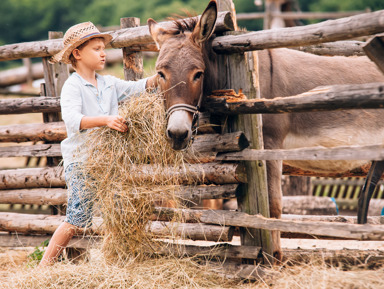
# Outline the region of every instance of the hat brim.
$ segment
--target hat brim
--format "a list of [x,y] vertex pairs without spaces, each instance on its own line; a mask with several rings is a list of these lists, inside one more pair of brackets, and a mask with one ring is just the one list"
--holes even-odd
[[97,34],[93,34],[87,37],[80,39],[72,44],[66,47],[56,54],[52,56],[48,61],[52,64],[56,63],[61,62],[68,64],[71,64],[69,58],[72,52],[72,51],[85,42],[91,39],[96,38],[103,38],[104,40],[105,45],[112,41],[112,36],[108,34],[99,33]]

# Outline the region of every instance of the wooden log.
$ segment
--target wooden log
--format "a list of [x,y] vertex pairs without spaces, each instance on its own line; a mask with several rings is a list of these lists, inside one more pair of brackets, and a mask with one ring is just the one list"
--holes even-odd
[[66,204],[67,200],[67,190],[62,188],[39,188],[35,189],[31,189],[9,190],[2,190],[0,194],[0,204],[26,204],[49,205],[61,205]]
[[367,43],[363,48],[368,57],[375,63],[380,70],[384,73],[384,59],[383,55],[384,49],[384,36],[376,36]]
[[221,124],[221,119],[218,115],[214,115],[210,113],[206,112],[200,112],[198,116],[198,126],[197,133],[200,134],[217,133],[221,133],[222,129]]
[[55,97],[32,97],[28,98],[6,99],[0,99],[0,115],[12,114],[33,113],[58,112],[60,112],[60,99]]
[[[193,180],[203,183],[222,184],[232,184],[240,182],[246,182],[246,177],[244,167],[238,164],[232,163],[225,164],[219,163],[210,163],[206,164],[198,164],[186,165],[178,171],[174,167],[163,169],[163,172],[170,177],[176,176],[180,177],[181,181],[187,183]],[[4,170],[0,171],[0,189],[42,188],[53,187],[65,187],[63,167],[48,167],[46,168],[32,168],[24,169]],[[134,178],[143,180],[147,179],[152,180],[156,179],[155,171],[153,165],[143,165],[136,168]]]
[[[284,12],[276,13],[272,12],[271,15],[273,17],[278,17],[284,19],[334,19],[353,16],[354,15],[358,15],[367,12],[362,10],[360,11],[356,11],[334,12],[304,12],[300,11],[294,12]],[[253,13],[237,13],[237,20],[242,20],[263,19],[265,16],[265,12],[255,12]]]
[[[258,228],[268,230],[276,230],[285,232],[305,234],[319,236],[334,237],[346,239],[369,240],[384,240],[384,225],[374,225],[368,224],[360,225],[356,224],[334,223],[316,221],[300,220],[306,218],[312,219],[317,217],[315,216],[305,216],[291,217],[296,219],[294,220],[277,219],[267,218],[260,215],[251,215],[241,212],[217,210],[185,210],[183,211],[178,211],[183,215],[185,213],[187,217],[202,223],[249,228]],[[337,220],[338,216],[332,216],[333,220]],[[324,216],[316,216],[319,218],[324,218]]]
[[207,99],[208,106],[208,110],[212,112],[232,115],[236,114],[263,113],[276,113],[299,112],[347,109],[376,108],[384,108],[384,87],[383,83],[367,83],[369,84],[349,85],[339,85],[318,87],[312,90],[295,96],[285,97],[278,97],[271,99],[247,99],[243,100],[219,98],[213,96]]
[[[318,222],[342,223],[349,224],[357,224],[357,217],[355,216],[350,216],[332,215],[334,216],[326,215],[303,215],[287,214],[283,214],[282,217],[283,220],[293,221]],[[370,216],[368,219],[368,224],[375,225],[380,225],[384,224],[384,217],[382,216]]]
[[[42,79],[44,75],[43,63],[34,63],[31,67],[31,72],[29,73],[28,69],[24,66],[15,68],[7,69],[9,70],[0,71],[0,87],[7,87],[13,85],[19,84],[26,83],[28,76],[33,80]],[[107,65],[110,65],[122,62],[122,54],[120,50],[114,49],[107,49],[106,52]],[[68,71],[73,72],[74,70],[71,66]]]
[[[23,189],[1,190],[0,197],[0,204],[14,204],[53,205],[62,205],[67,203],[67,190],[63,188],[36,188],[34,189]],[[215,186],[217,185],[185,186],[181,186],[180,191],[176,191],[175,195],[183,200],[194,202],[198,202],[204,199],[211,199],[234,198],[236,197],[236,192],[238,188],[238,184],[229,184],[227,185],[223,185]]]
[[[197,240],[202,240],[218,242],[225,241],[223,242],[231,241],[234,233],[234,228],[222,226],[201,224],[175,223],[154,221],[153,222],[149,222],[147,230],[155,236],[158,237],[164,237],[168,236],[179,237],[186,239]],[[3,231],[33,234],[53,234],[56,229],[64,220],[66,216],[59,216],[31,214],[5,213],[0,212],[0,231]],[[78,230],[77,235],[87,234],[85,235],[101,234],[101,229],[102,219],[94,217],[92,228]]]
[[[50,239],[52,237],[49,235],[31,235],[15,234],[11,234],[3,232],[4,233],[0,233],[0,247],[36,247],[41,246],[41,243],[45,241]],[[88,249],[101,241],[99,237],[95,236],[74,236],[71,240],[67,246],[67,248],[75,248]]]
[[214,211],[204,211],[199,218],[199,221],[206,223],[217,224],[229,226],[236,226],[250,228],[259,228],[269,230],[275,230],[296,233],[301,233],[319,236],[326,236],[362,240],[384,240],[384,225],[364,225],[350,224],[334,223],[332,224],[320,222],[292,221],[277,219],[270,219],[257,215],[250,215],[240,212]]
[[227,242],[232,240],[234,229],[233,227],[220,226],[214,225],[199,224],[187,223],[163,222],[157,221],[150,222],[148,230],[156,236],[159,237],[173,237],[178,236],[182,238],[182,239],[201,240],[219,242]]
[[216,160],[228,161],[251,160],[384,160],[384,149],[382,145],[369,145],[367,146],[352,146],[328,148],[310,148],[288,149],[264,150],[246,149],[240,152],[226,153],[221,154],[216,157]]
[[[128,47],[122,48],[123,52],[123,59],[124,79],[129,80],[136,81],[143,78],[143,60],[141,52],[131,52]],[[126,18],[120,18],[120,26],[123,30],[125,28],[136,27],[140,27],[140,19],[133,17],[128,17]]]
[[32,142],[43,141],[60,142],[67,137],[66,128],[64,122],[53,122],[51,123],[22,124],[16,125],[0,126],[0,142],[25,142],[34,141]]
[[354,56],[362,56],[366,55],[363,48],[366,42],[349,40],[350,41],[340,41],[306,46],[292,47],[292,49],[298,50],[309,53],[325,56],[347,56],[345,57]]
[[236,151],[240,151],[249,146],[248,140],[243,132],[239,131],[231,133],[223,134],[216,134],[200,135],[196,136],[192,145],[192,150],[199,152],[223,152]]
[[[197,136],[195,141],[186,155],[186,158],[197,161],[197,163],[203,163],[209,151],[209,161],[214,161],[217,152],[234,151],[239,151],[248,145],[248,141],[242,132],[237,132],[237,133],[218,135],[203,135]],[[32,156],[37,157],[61,157],[61,151],[60,144],[37,144],[39,145],[21,146],[10,146],[0,147],[0,157],[21,157],[25,156],[30,157]],[[3,135],[0,126],[0,141],[18,141],[22,140],[27,141],[33,139],[36,141],[43,140],[51,138],[51,131],[47,131],[43,129],[42,133],[38,135],[29,135],[32,131],[27,131],[27,136],[18,134],[9,136],[11,131],[14,133],[8,126]],[[58,138],[64,139],[66,136],[64,127],[63,134],[54,135],[54,141],[61,141]],[[19,126],[16,128],[25,127],[25,125],[17,125]],[[44,138],[46,132],[48,132],[47,138]],[[37,128],[42,132],[41,131],[40,127]],[[190,157],[189,154],[193,154]]]
[[20,146],[10,146],[0,147],[0,157],[61,157],[61,151],[60,144],[38,144],[40,145]]
[[213,42],[213,48],[218,53],[238,53],[248,51],[284,47],[291,47],[309,45],[327,42],[342,40],[352,39],[357,37],[376,34],[384,32],[384,23],[382,20],[384,16],[384,10],[372,12],[335,20],[330,20],[320,23],[303,26],[284,28],[279,28],[271,30],[252,32],[240,35],[222,36],[215,38]]
[[0,189],[11,189],[34,188],[44,188],[65,187],[65,181],[63,171],[63,167],[46,168],[32,168],[22,169],[4,170],[0,171]]
[[223,243],[209,246],[197,245],[189,245],[180,243],[160,242],[157,245],[155,242],[156,249],[155,254],[162,255],[170,255],[175,256],[180,258],[185,257],[203,256],[206,255],[211,257],[232,258],[243,258],[256,259],[260,258],[261,252],[261,247],[249,246],[244,246],[232,245],[227,243]]
[[[0,61],[4,61],[24,58],[41,57],[46,57],[51,56],[59,52],[63,47],[62,39],[53,39],[55,40],[36,41],[5,45],[0,47]],[[113,41],[106,47],[118,48],[129,47],[133,51],[157,51],[157,48],[150,34],[147,26],[139,26],[141,27],[128,28],[115,31],[109,32],[113,37]],[[233,24],[231,15],[228,11],[219,13],[217,23],[215,27],[215,31],[218,32],[233,30]],[[172,21],[160,22],[161,27],[166,29],[173,25]]]

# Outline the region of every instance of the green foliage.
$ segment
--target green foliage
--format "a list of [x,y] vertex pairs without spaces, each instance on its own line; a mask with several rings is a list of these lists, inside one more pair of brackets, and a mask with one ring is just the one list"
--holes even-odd
[[[133,16],[141,19],[142,26],[146,23],[147,17],[160,21],[173,14],[182,14],[186,10],[200,14],[207,5],[208,0],[147,0],[143,1],[131,0],[66,0],[62,1],[54,0],[1,0],[0,19],[0,45],[47,39],[49,31],[65,31],[74,24],[86,21],[91,21],[98,25],[106,26],[113,25],[119,25],[120,18]],[[384,0],[298,0],[302,11],[334,11],[363,10],[369,7],[372,11],[384,9]],[[255,6],[253,0],[234,0],[237,13],[260,12],[264,8]],[[257,20],[239,21],[240,26],[245,27],[249,30],[261,29],[261,21]]]
[[48,239],[44,241],[40,244],[41,245],[35,247],[35,249],[32,253],[28,255],[29,264],[32,266],[37,265],[41,260],[44,254],[45,250],[49,243],[49,239]]

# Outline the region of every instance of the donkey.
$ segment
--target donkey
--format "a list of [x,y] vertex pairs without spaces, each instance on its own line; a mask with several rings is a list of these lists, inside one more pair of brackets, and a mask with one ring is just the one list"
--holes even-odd
[[[159,54],[156,65],[160,88],[164,93],[168,119],[166,134],[173,148],[179,150],[186,147],[191,137],[194,119],[204,97],[210,94],[213,89],[219,89],[217,79],[218,72],[215,53],[212,49],[212,37],[217,17],[217,0],[211,0],[199,20],[191,24],[176,20],[174,29],[167,31],[159,26],[154,20],[149,19],[148,24],[150,32],[159,49]],[[283,149],[320,146],[327,147],[349,145],[384,144],[384,112],[377,110],[346,110],[344,111],[300,113],[273,115],[263,115],[263,128],[264,148],[269,149]],[[322,57],[288,49],[261,50],[258,54],[259,62],[260,92],[263,98],[281,97],[299,94],[322,85],[367,83],[368,82],[384,82],[384,77],[366,57],[353,58],[339,57]],[[282,161],[267,161],[267,176],[271,217],[280,218],[282,211],[282,198],[281,183]],[[291,166],[317,172],[342,172],[362,165],[368,161],[286,161]],[[278,259],[282,258],[279,232],[273,232],[273,254]]]

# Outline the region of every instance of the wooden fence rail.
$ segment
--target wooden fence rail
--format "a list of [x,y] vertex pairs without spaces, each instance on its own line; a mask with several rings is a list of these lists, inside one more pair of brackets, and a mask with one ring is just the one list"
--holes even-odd
[[[230,35],[217,37],[213,42],[214,50],[219,53],[231,53],[281,47],[293,47],[342,40],[352,39],[357,37],[371,35],[384,32],[384,10],[368,13],[335,20],[331,20],[316,24],[308,25],[301,27],[284,28],[246,33],[242,35]],[[53,55],[62,49],[62,39],[51,40],[5,45],[0,47],[0,61],[13,60],[15,59],[37,57],[45,57]],[[129,47],[131,51],[157,51],[156,47],[152,39],[146,26],[139,26],[141,27],[123,29],[109,33],[115,38],[108,47],[118,48]],[[222,31],[230,30],[233,25],[232,19],[229,12],[223,12],[219,14],[219,20],[216,29]],[[170,24],[170,22],[163,22],[163,28]]]
[[[29,42],[5,45],[0,47],[0,61],[4,61],[24,58],[43,57],[48,57],[60,51],[63,47],[62,39],[56,39],[54,40],[50,40]],[[157,51],[156,46],[150,34],[147,26],[139,26],[141,27],[126,28],[111,32],[109,32],[113,37],[113,41],[106,48],[118,48],[129,47],[131,51]],[[219,12],[215,32],[221,32],[231,30],[233,30],[233,21],[230,12]],[[171,26],[173,21],[168,21],[160,23],[161,27],[166,28]]]
[[294,47],[341,40],[352,39],[357,37],[371,35],[384,32],[384,10],[334,20],[330,20],[316,24],[295,27],[274,29],[247,33],[240,35],[231,35],[218,37],[214,39],[213,44],[214,50],[218,53],[238,53],[248,51],[284,47]]
[[285,97],[284,98],[278,97],[271,99],[250,99],[240,100],[228,98],[224,95],[222,98],[214,96],[207,99],[208,107],[209,111],[222,114],[241,114],[274,113],[300,112],[317,111],[328,111],[342,109],[347,109],[370,108],[375,109],[384,107],[384,83],[366,83],[368,84],[350,85],[339,85],[318,87],[312,90],[295,96]]

